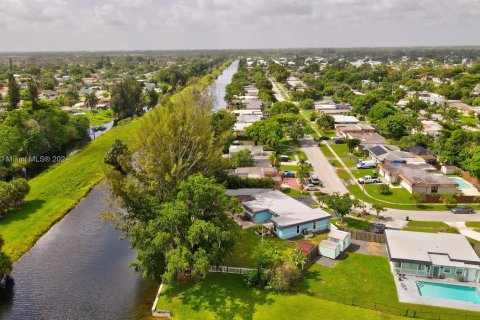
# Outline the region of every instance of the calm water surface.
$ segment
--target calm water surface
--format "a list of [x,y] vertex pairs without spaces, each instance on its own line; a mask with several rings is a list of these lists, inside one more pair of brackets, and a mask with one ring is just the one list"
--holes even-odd
[[238,71],[239,60],[235,60],[229,67],[222,72],[216,80],[212,86],[216,99],[216,103],[214,109],[215,110],[225,109],[227,105],[226,101],[224,99],[226,86],[231,83],[233,75]]
[[86,198],[38,241],[33,248],[16,263],[12,275],[16,282],[10,295],[4,293],[0,301],[0,319],[139,319],[147,316],[156,292],[157,285],[143,279],[129,268],[129,263],[135,260],[135,252],[129,249],[129,241],[119,241],[119,233],[109,223],[101,221],[97,212],[108,208],[104,201],[105,193],[97,186]]

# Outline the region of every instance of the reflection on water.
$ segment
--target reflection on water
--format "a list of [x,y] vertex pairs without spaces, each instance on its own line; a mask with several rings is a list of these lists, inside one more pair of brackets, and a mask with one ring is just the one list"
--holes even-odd
[[225,69],[212,85],[216,99],[216,101],[214,109],[216,110],[225,109],[227,105],[226,101],[224,99],[226,91],[226,86],[231,83],[233,75],[238,71],[239,60],[235,60],[227,69]]
[[16,263],[12,274],[15,284],[12,292],[3,293],[0,302],[0,319],[138,319],[147,315],[155,294],[156,285],[143,279],[128,267],[135,257],[134,251],[130,250],[128,241],[120,241],[118,232],[107,222],[101,221],[97,212],[107,209],[104,199],[104,193],[98,186],[73,210],[40,239],[31,250]]

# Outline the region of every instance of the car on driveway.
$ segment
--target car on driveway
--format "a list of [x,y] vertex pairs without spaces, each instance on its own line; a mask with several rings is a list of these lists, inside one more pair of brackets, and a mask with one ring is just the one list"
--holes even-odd
[[306,186],[306,190],[309,191],[316,191],[316,186],[313,184],[309,184]]
[[326,136],[318,136],[320,137],[315,137],[314,140],[317,141],[326,140],[330,140],[330,137]]
[[311,175],[310,178],[310,182],[315,185],[321,184],[321,180],[317,177],[319,176],[313,175]]
[[379,183],[382,181],[378,178],[374,178],[368,175],[358,179],[358,183],[362,184]]
[[290,162],[291,160],[289,156],[287,155],[280,155],[280,160],[283,162]]
[[387,227],[383,224],[374,224],[374,225],[370,230],[370,232],[379,234],[383,234],[386,228]]
[[456,207],[451,209],[451,212],[455,214],[474,214],[475,212],[476,211],[472,208],[468,206],[458,206]]
[[282,173],[285,178],[293,178],[295,177],[295,173],[291,171],[287,170],[284,170]]

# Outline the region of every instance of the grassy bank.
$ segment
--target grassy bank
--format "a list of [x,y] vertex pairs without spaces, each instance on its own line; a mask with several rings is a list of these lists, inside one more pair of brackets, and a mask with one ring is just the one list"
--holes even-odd
[[256,290],[247,288],[243,284],[241,275],[209,274],[206,280],[196,283],[185,283],[172,288],[167,288],[161,296],[157,304],[157,310],[169,310],[174,320],[187,319],[246,319],[255,320],[268,319],[286,320],[295,319],[301,312],[301,319],[342,319],[346,320],[379,319],[401,319],[401,318],[319,299],[303,294],[274,294],[264,290]]
[[115,117],[113,110],[101,110],[94,113],[90,111],[86,111],[86,115],[89,119],[90,121],[90,125],[93,126],[102,125],[114,120],[114,115]]
[[[5,242],[3,249],[14,261],[18,259],[33,246],[37,239],[46,232],[70,210],[98,183],[103,179],[103,158],[117,137],[127,143],[132,142],[140,126],[141,119],[114,128],[93,141],[80,151],[61,163],[56,164],[46,171],[29,181],[31,190],[24,205],[20,210],[11,213],[0,220],[0,232]],[[195,87],[200,90],[209,84],[228,66],[230,62],[224,64],[212,74],[206,76],[199,80]]]

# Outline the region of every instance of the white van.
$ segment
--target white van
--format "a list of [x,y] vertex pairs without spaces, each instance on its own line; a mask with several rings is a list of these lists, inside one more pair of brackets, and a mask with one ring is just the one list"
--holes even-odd
[[375,168],[376,166],[376,162],[373,160],[367,160],[363,161],[359,161],[357,164],[357,168],[360,169],[364,169]]

